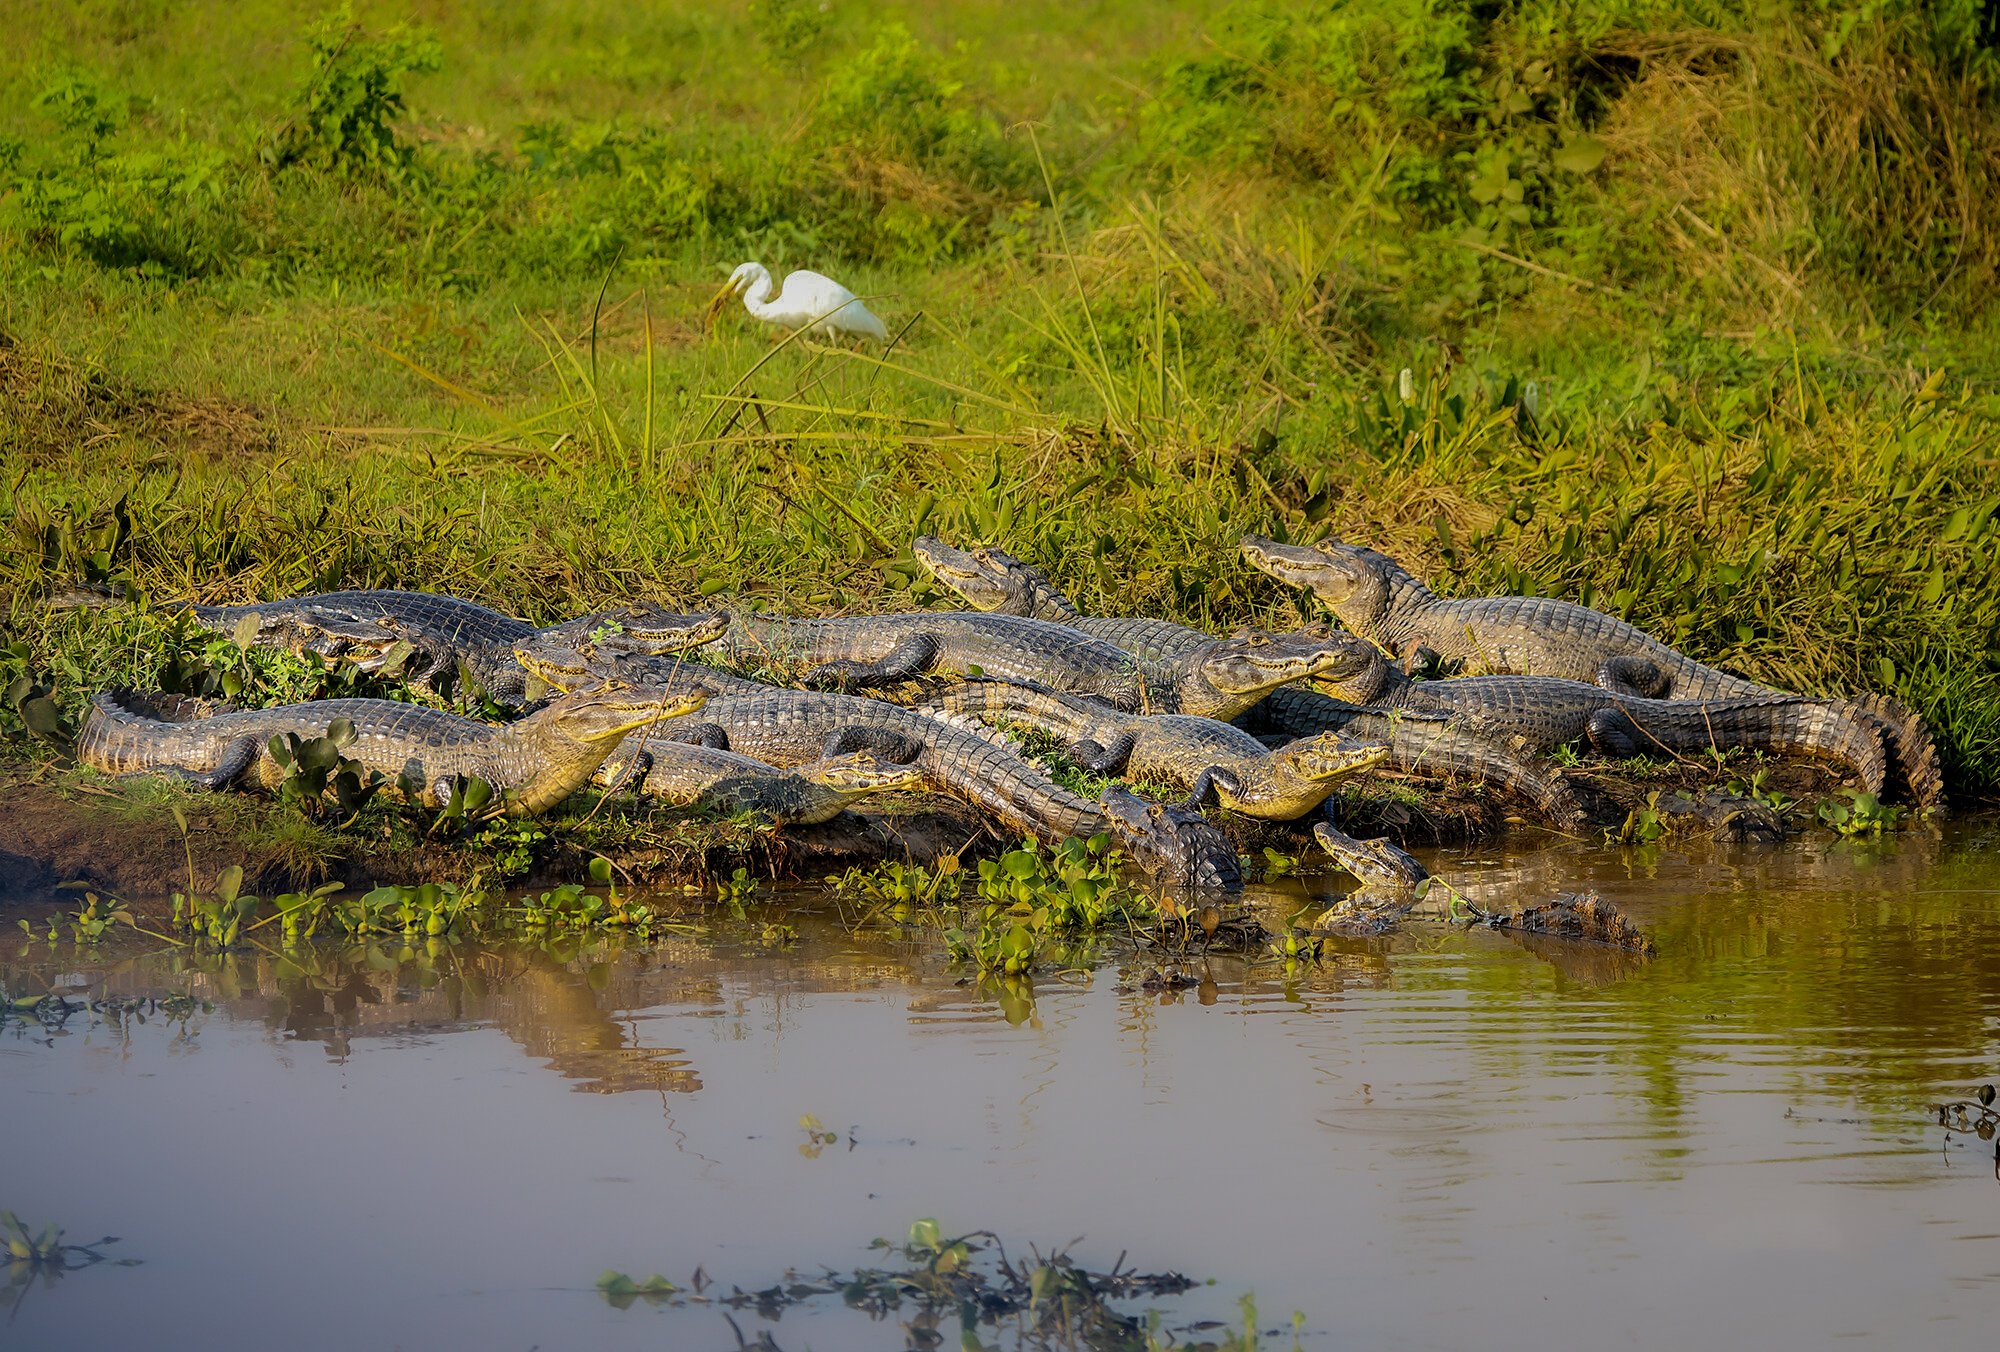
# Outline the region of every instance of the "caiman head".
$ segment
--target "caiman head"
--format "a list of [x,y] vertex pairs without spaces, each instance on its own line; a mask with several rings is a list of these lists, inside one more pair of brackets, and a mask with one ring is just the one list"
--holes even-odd
[[1294,742],[1273,752],[1273,760],[1289,767],[1293,773],[1310,782],[1323,782],[1375,768],[1389,759],[1391,752],[1388,747],[1357,742],[1329,732]]
[[985,612],[1021,616],[1076,616],[1075,607],[1057,591],[1044,573],[996,547],[980,545],[963,551],[930,536],[921,536],[912,542],[912,553],[943,584],[959,594],[974,609]]
[[573,648],[560,639],[544,635],[514,646],[512,652],[516,661],[529,674],[531,695],[536,682],[559,693],[566,693],[607,677],[615,663],[601,661],[587,643]]
[[641,728],[699,711],[710,695],[706,688],[678,691],[605,680],[571,691],[521,722],[532,721],[543,730],[580,747],[603,748],[607,755],[618,739]]
[[1428,871],[1409,854],[1384,838],[1358,840],[1344,834],[1324,821],[1313,827],[1314,837],[1339,866],[1367,885],[1401,890],[1413,889],[1430,877]]
[[1240,892],[1243,885],[1239,860],[1234,846],[1201,814],[1183,806],[1149,802],[1113,784],[1104,790],[1099,800],[1113,824],[1122,849],[1137,864],[1162,884],[1212,892]]
[[870,752],[860,751],[823,759],[800,767],[798,773],[811,782],[849,794],[856,795],[921,786],[924,778],[921,768],[916,765],[889,760]]
[[1259,535],[1245,535],[1240,544],[1247,561],[1288,585],[1305,587],[1347,627],[1359,634],[1372,634],[1387,616],[1396,592],[1418,584],[1395,561],[1380,553],[1330,539],[1310,547],[1282,544]]
[[680,613],[652,603],[642,602],[596,612],[545,630],[541,638],[578,647],[615,640],[622,649],[642,655],[665,655],[687,650],[716,640],[728,629],[730,618],[727,613]]
[[1243,712],[1269,691],[1287,683],[1317,679],[1340,681],[1359,674],[1380,658],[1377,650],[1363,639],[1328,629],[1308,629],[1282,635],[1253,629],[1198,648],[1183,659],[1177,684],[1183,713],[1226,719]]

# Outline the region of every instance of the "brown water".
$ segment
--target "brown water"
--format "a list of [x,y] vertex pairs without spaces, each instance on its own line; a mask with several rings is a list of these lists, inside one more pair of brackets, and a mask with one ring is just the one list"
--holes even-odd
[[[1991,1346],[2000,1305],[2000,1196],[1991,1144],[1950,1145],[1926,1107],[2000,1073],[2000,830],[1968,823],[1875,845],[1603,850],[1571,845],[1426,863],[1487,898],[1596,887],[1650,929],[1662,952],[1652,963],[1434,927],[1342,946],[1292,982],[1274,964],[1215,958],[1211,984],[1170,997],[1131,989],[1120,961],[1003,1000],[970,984],[921,936],[843,930],[816,889],[759,909],[758,923],[611,960],[459,947],[430,962],[319,949],[313,973],[258,952],[209,963],[0,943],[0,981],[10,990],[201,995],[213,1011],[119,1025],[81,1014],[55,1035],[16,1021],[0,1037],[0,1095],[8,1139],[0,1205],[87,1239],[116,1233],[139,1267],[96,1267],[23,1292],[0,1346],[28,1348],[736,1348],[736,1336],[715,1309],[612,1308],[591,1287],[604,1268],[762,1287],[785,1272],[868,1263],[867,1241],[924,1217],[1076,1253],[1217,1280],[1169,1302],[1169,1323],[1236,1316],[1237,1296],[1252,1290],[1267,1329],[1303,1312],[1305,1347],[1401,1348]],[[902,1348],[904,1332],[820,1301],[768,1328],[785,1349]],[[1266,895],[1276,914],[1339,887],[1328,878]],[[797,945],[769,949],[754,936],[774,914],[800,926]],[[816,1149],[798,1122],[808,1113],[840,1136]]]

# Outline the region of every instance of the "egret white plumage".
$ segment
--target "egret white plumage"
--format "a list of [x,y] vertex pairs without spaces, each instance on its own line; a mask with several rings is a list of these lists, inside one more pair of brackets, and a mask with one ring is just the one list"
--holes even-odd
[[754,318],[790,331],[805,327],[813,335],[822,337],[859,336],[887,342],[889,335],[883,321],[872,313],[850,289],[819,273],[802,270],[789,272],[777,297],[771,298],[773,278],[765,266],[753,261],[738,266],[709,308],[710,322],[730,297],[741,294],[746,309]]

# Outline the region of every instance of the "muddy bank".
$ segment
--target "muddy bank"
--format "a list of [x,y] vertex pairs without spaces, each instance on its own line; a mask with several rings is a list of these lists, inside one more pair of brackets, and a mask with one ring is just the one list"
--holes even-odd
[[[699,884],[742,868],[759,879],[809,878],[890,860],[927,863],[956,852],[972,858],[1006,846],[972,810],[948,798],[915,795],[888,813],[845,813],[824,825],[777,830],[740,819],[708,819],[667,812],[632,819],[583,806],[520,828],[520,836],[429,837],[421,819],[375,814],[350,831],[315,825],[261,795],[195,795],[155,785],[130,786],[70,772],[17,767],[0,771],[0,902],[48,899],[67,883],[125,897],[156,896],[187,888],[190,871],[201,886],[230,864],[243,866],[248,889],[267,895],[336,880],[352,888],[420,880],[538,885],[585,880],[592,857],[608,857],[627,886],[661,887]],[[1671,835],[1774,840],[1809,823],[1809,805],[1837,785],[1812,767],[1789,766],[1775,779],[1802,806],[1782,815],[1727,793],[1706,766],[1656,766],[1639,782],[1623,767],[1591,765],[1569,771],[1591,816],[1588,834],[1616,831],[1653,788],[1663,790],[1659,823]],[[1520,805],[1465,787],[1387,776],[1340,797],[1336,808],[1346,830],[1361,836],[1385,836],[1407,847],[1467,845],[1539,826]],[[1314,851],[1301,827],[1232,817],[1219,824],[1252,860],[1266,847],[1295,856]]]
[[338,880],[353,889],[416,880],[466,882],[477,875],[519,886],[586,880],[592,857],[607,856],[629,886],[664,886],[696,883],[743,868],[759,878],[807,878],[892,859],[929,863],[946,854],[998,847],[975,816],[947,801],[924,800],[907,812],[891,815],[847,813],[825,824],[777,831],[736,820],[664,820],[607,833],[557,822],[537,823],[539,839],[508,852],[506,842],[430,839],[412,831],[372,823],[375,833],[330,831],[289,818],[271,801],[244,795],[123,794],[112,789],[16,773],[0,777],[0,903],[50,899],[68,884],[126,897],[158,896],[188,888],[190,872],[201,886],[232,864],[244,867],[246,890],[267,894]]

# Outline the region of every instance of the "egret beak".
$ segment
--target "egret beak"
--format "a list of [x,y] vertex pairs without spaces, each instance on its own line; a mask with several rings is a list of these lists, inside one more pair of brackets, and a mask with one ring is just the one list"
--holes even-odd
[[715,321],[727,304],[736,294],[736,283],[733,278],[717,292],[707,307],[703,326],[704,332],[712,331]]

